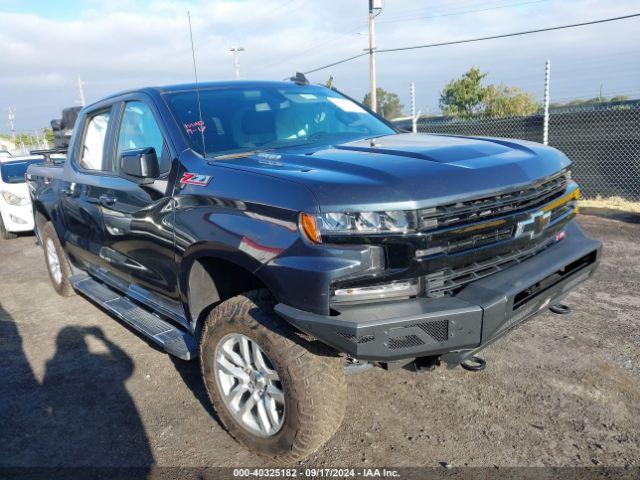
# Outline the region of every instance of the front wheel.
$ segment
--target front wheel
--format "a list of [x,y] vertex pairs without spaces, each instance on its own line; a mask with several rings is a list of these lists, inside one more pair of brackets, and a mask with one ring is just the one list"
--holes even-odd
[[210,398],[224,426],[233,437],[252,451],[276,461],[293,461],[305,458],[326,442],[340,426],[344,414],[346,394],[345,380],[340,361],[330,349],[309,342],[273,313],[271,301],[265,291],[257,291],[229,299],[213,309],[206,321],[201,335],[200,356],[203,377]]

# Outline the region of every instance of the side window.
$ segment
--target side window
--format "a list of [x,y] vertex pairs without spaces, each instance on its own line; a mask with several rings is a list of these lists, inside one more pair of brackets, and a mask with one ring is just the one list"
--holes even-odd
[[170,165],[169,153],[158,125],[150,109],[145,103],[136,101],[126,103],[118,137],[117,160],[119,170],[119,160],[122,152],[129,150],[152,147],[155,149],[159,161],[161,174],[168,172]]
[[104,154],[104,146],[109,122],[110,112],[101,112],[89,118],[84,136],[83,147],[78,164],[83,168],[91,170],[103,171],[108,169],[106,162],[106,157]]

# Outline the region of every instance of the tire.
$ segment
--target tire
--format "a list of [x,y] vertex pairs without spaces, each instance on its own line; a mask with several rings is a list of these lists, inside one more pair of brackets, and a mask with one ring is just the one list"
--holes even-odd
[[[212,310],[205,321],[200,338],[200,364],[204,382],[210,399],[223,425],[231,436],[250,450],[275,462],[292,462],[306,458],[331,438],[340,425],[344,416],[346,397],[346,383],[340,360],[333,351],[319,342],[310,342],[273,313],[273,303],[267,291],[259,290],[227,300]],[[277,373],[282,392],[282,421],[280,428],[269,435],[254,433],[228,406],[229,397],[223,390],[220,370],[217,356],[225,344],[239,336],[244,336],[257,345],[267,359],[266,363]],[[251,349],[251,356],[255,365],[259,364],[255,351]],[[257,404],[251,412],[258,412]],[[277,423],[269,416],[272,425]]]
[[[74,295],[75,293],[69,279],[71,276],[71,267],[64,251],[61,245],[54,227],[51,222],[47,222],[41,230],[42,240],[42,244],[44,252],[46,265],[52,285],[58,294],[64,297],[68,297]],[[54,265],[56,259],[53,258],[54,252],[57,257],[57,263],[60,271],[56,273]]]
[[0,217],[0,234],[4,240],[8,240],[17,238],[17,234],[7,231],[3,220],[1,214]]

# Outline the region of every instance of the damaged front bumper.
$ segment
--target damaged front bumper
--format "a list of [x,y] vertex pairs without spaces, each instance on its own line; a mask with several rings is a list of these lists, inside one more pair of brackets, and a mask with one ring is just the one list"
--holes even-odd
[[600,260],[601,243],[586,236],[574,221],[567,225],[565,239],[521,263],[467,285],[454,296],[438,298],[416,298],[407,300],[342,307],[336,315],[319,315],[281,304],[276,305],[275,310],[282,317],[296,327],[356,359],[383,362],[439,355],[449,364],[456,365],[501,337],[539,312],[558,303],[574,288],[593,274]]

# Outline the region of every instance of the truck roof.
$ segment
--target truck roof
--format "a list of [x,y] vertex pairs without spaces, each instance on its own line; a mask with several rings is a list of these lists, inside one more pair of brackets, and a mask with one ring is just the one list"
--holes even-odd
[[[220,88],[239,86],[269,87],[283,87],[295,85],[295,83],[284,81],[247,80],[246,80],[233,80],[229,81],[199,82],[199,89]],[[153,94],[161,94],[181,91],[196,90],[196,83],[192,82],[190,83],[178,84],[162,86],[153,86],[129,89],[112,94],[102,98],[94,103],[99,103],[105,100],[127,94],[132,93],[141,92]]]

